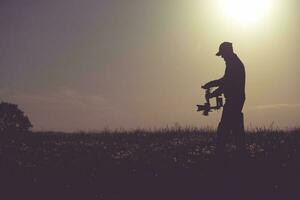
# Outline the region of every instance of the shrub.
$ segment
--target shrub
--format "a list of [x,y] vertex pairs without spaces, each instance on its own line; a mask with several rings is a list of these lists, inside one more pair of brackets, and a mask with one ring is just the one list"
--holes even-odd
[[18,105],[4,102],[0,102],[0,132],[20,132],[29,131],[33,126],[30,121],[28,117],[26,115],[25,116],[23,111],[18,108]]

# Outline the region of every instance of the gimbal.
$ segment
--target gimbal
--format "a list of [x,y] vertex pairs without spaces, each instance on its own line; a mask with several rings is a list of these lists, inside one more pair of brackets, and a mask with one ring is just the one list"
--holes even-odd
[[[197,105],[197,112],[202,112],[203,110],[203,115],[206,116],[208,116],[210,111],[211,113],[212,111],[213,110],[219,110],[222,106],[223,108],[223,97],[222,99],[221,95],[214,98],[216,98],[216,106],[211,106],[210,102],[210,98],[209,97],[211,93],[210,87],[209,89],[206,89],[205,95],[206,101],[207,102],[203,104],[205,105]],[[202,88],[204,89],[203,86]]]

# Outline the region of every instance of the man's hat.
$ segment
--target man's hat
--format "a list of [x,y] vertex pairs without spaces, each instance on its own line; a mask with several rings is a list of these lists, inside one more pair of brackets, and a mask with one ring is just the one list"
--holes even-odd
[[232,43],[228,42],[224,42],[220,45],[218,53],[216,53],[216,56],[220,56],[224,54],[225,53],[233,53],[233,48]]

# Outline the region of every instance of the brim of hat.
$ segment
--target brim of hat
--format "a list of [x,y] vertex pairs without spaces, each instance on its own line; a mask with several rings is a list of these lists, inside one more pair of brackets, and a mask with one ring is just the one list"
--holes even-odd
[[216,52],[216,56],[221,56],[222,55],[221,52],[218,52],[217,54]]

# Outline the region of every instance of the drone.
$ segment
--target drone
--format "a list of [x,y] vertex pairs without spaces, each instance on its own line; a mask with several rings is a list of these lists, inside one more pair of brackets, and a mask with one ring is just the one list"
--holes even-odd
[[[208,116],[210,111],[211,113],[214,110],[218,110],[222,108],[223,106],[223,99],[221,95],[220,95],[214,98],[216,98],[216,104],[215,106],[211,106],[209,97],[211,93],[211,89],[209,88],[210,89],[206,89],[205,95],[206,101],[207,102],[202,105],[197,105],[197,112],[203,112],[204,117],[205,116]],[[202,88],[204,89],[203,86]]]

